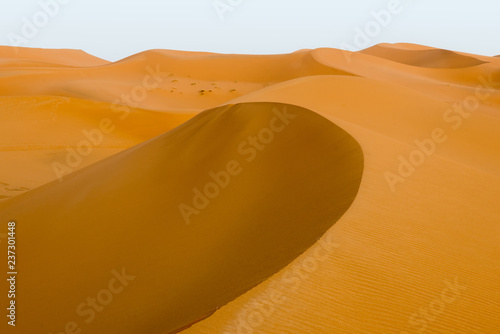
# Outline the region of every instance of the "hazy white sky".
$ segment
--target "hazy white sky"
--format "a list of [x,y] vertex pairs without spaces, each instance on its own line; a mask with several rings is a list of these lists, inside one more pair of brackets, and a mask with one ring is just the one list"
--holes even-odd
[[357,50],[382,42],[408,42],[486,55],[500,55],[500,0],[490,0],[271,0],[2,0],[0,14],[0,44],[50,48],[65,48],[80,49],[97,56],[110,60],[117,60],[138,52],[156,48],[213,52],[262,54],[290,52],[304,48],[330,47]]

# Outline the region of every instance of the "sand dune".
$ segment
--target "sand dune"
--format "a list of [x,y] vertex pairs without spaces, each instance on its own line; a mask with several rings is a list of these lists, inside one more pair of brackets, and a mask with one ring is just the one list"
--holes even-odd
[[[318,63],[309,52],[297,52],[289,55],[261,56],[195,54],[158,50],[151,50],[132,56],[120,61],[96,67],[62,68],[53,68],[41,67],[30,69],[29,73],[15,62],[11,67],[4,65],[3,74],[0,80],[0,88],[4,95],[11,96],[53,95],[79,98],[111,103],[129,103],[134,105],[140,103],[140,107],[154,110],[195,109],[199,111],[219,105],[233,98],[275,83],[303,76],[328,74],[335,75],[341,74],[350,75],[350,73]],[[129,98],[122,98],[125,93]]]
[[486,63],[476,58],[466,56],[447,50],[431,49],[419,50],[421,49],[397,48],[391,45],[392,46],[377,45],[360,52],[363,53],[375,56],[413,66],[428,68],[463,68],[475,66]]
[[[89,323],[84,329],[95,334],[109,331],[126,333],[173,331],[206,316],[285,266],[315,242],[350,206],[358,190],[363,168],[363,155],[357,142],[344,131],[315,113],[298,107],[269,103],[250,103],[206,111],[176,129],[73,174],[64,182],[55,181],[5,203],[0,208],[0,220],[15,218],[19,223],[18,233],[30,247],[18,251],[23,260],[23,295],[17,301],[24,306],[23,313],[30,321],[15,328],[24,332],[47,331],[64,328],[66,318],[71,320],[80,301],[90,294],[98,292],[111,267],[124,268],[138,277],[107,315]],[[248,138],[255,135],[266,139],[258,143],[267,148],[260,152],[252,148]],[[141,316],[134,316],[134,326],[127,322],[136,307],[145,300]],[[104,256],[92,259],[84,255],[91,244],[93,254]],[[65,277],[66,284],[62,285],[58,277]],[[233,123],[239,125],[226,132]],[[83,274],[92,271],[92,277]],[[253,182],[258,178],[266,182]]]
[[79,51],[0,48],[0,221],[17,220],[19,242],[18,329],[6,328],[6,332],[55,334],[77,328],[89,333],[312,333],[412,334],[417,333],[498,333],[500,305],[499,223],[500,167],[500,64],[497,58],[402,43],[382,44],[357,53],[327,48],[299,51],[284,55],[255,56],[151,50],[111,63]]
[[[86,67],[93,66],[97,66],[109,64],[109,61],[93,56],[81,50],[61,49],[42,49],[34,48],[16,47],[0,46],[0,59],[5,62],[10,61],[14,63],[16,62],[25,61],[26,67],[47,66],[56,65],[63,66]],[[38,64],[34,66],[29,63]]]

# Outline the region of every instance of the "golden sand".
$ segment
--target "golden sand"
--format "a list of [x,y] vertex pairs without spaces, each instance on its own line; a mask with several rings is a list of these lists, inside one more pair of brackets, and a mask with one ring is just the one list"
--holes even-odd
[[[345,333],[382,334],[441,333],[498,333],[500,326],[500,207],[497,202],[500,194],[500,59],[408,44],[382,44],[356,53],[333,49],[303,50],[283,55],[255,56],[151,50],[111,63],[76,50],[51,50],[0,47],[0,221],[6,229],[0,231],[2,249],[6,244],[7,221],[16,220],[18,245],[17,314],[16,329],[1,323],[2,330],[20,333],[173,333]],[[5,279],[1,291],[9,289]]]

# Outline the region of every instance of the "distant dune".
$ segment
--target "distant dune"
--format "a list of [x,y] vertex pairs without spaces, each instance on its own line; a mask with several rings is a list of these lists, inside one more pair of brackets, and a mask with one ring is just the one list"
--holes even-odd
[[383,58],[404,64],[426,68],[463,68],[475,66],[486,63],[473,57],[464,56],[448,50],[430,49],[423,50],[400,48],[389,46],[378,45],[362,51],[360,52],[367,54]]
[[81,50],[61,49],[44,49],[32,48],[16,47],[0,46],[0,59],[2,60],[1,67],[12,64],[24,64],[20,67],[62,66],[85,67],[105,65],[110,62],[94,56],[93,56]]
[[[279,55],[232,55],[152,49],[112,63],[80,51],[0,47],[0,222],[16,221],[19,265],[16,329],[2,323],[2,333],[64,333],[75,332],[103,334],[168,333],[347,333],[382,334],[443,333],[497,333],[500,326],[500,241],[500,154],[500,61],[496,58],[403,43],[382,44],[357,52],[324,48]],[[0,243],[5,244],[6,228],[0,231]],[[5,279],[1,291],[10,290]]]

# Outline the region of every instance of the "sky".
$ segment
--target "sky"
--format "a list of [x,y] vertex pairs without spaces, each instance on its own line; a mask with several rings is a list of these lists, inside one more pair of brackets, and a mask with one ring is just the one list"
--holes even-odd
[[0,45],[46,48],[60,48],[81,49],[91,54],[108,60],[115,61],[148,49],[168,49],[225,53],[264,54],[275,54],[322,47],[340,48],[355,51],[380,43],[413,43],[453,50],[491,56],[500,54],[500,0],[335,0],[87,0],[2,0],[0,14]]

